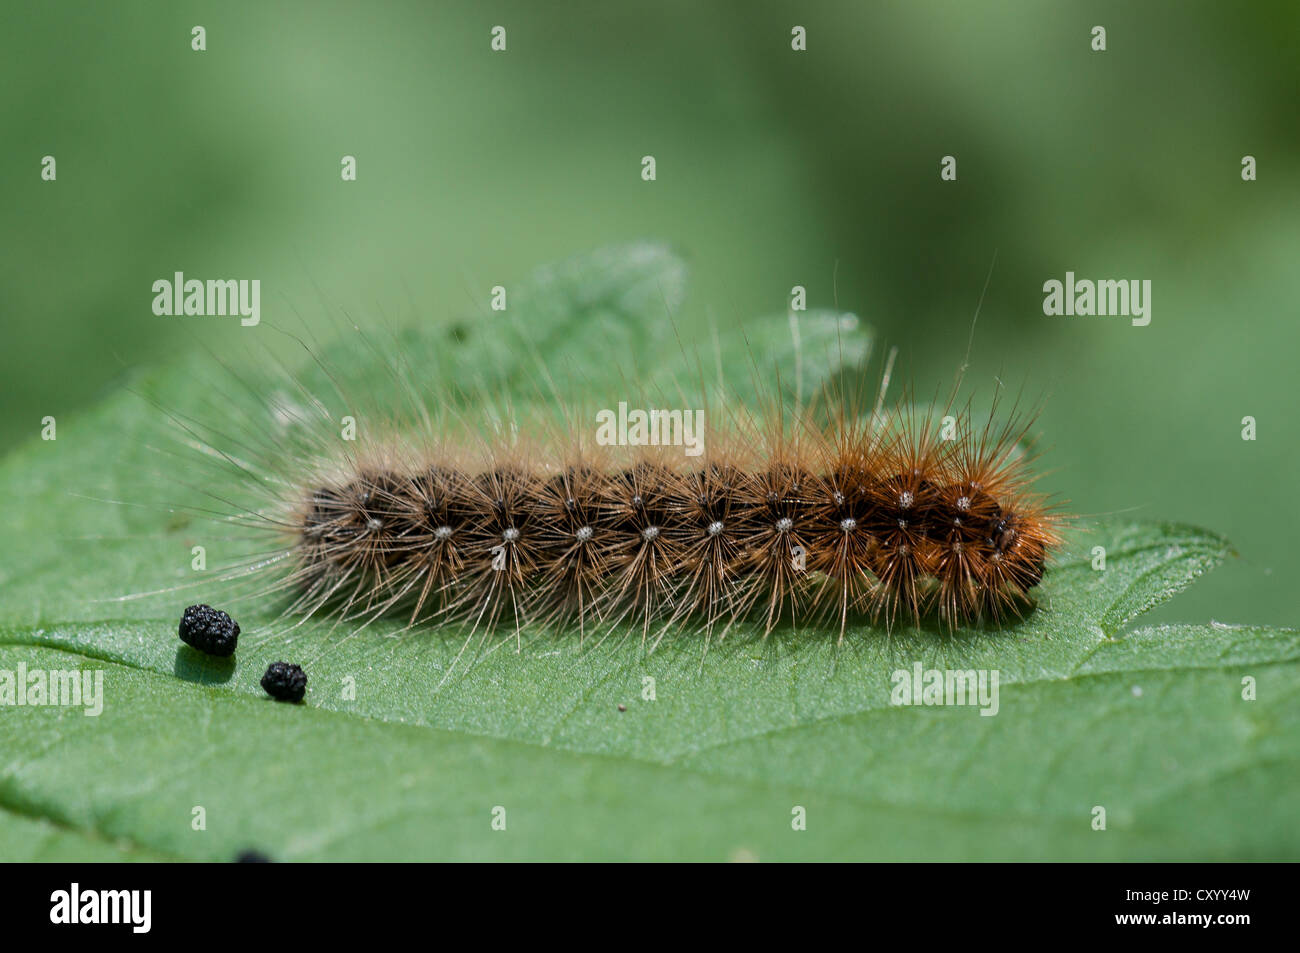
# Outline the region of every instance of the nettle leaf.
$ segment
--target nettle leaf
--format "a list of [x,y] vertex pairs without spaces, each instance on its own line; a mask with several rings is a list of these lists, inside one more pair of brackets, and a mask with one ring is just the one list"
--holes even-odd
[[[0,484],[19,543],[0,550],[0,671],[102,671],[103,713],[92,717],[75,707],[6,707],[0,721],[0,856],[31,859],[227,859],[250,847],[280,859],[1054,859],[1295,858],[1298,848],[1293,800],[1278,795],[1296,785],[1300,631],[1227,626],[1127,627],[1226,557],[1228,545],[1213,533],[1183,525],[1110,520],[1075,528],[1038,591],[1039,607],[1015,625],[963,629],[850,627],[844,635],[815,628],[733,629],[722,642],[687,630],[668,635],[652,652],[635,633],[533,631],[485,639],[458,627],[404,632],[401,620],[381,620],[360,631],[316,619],[292,628],[272,601],[236,607],[244,633],[234,660],[207,659],[178,642],[175,625],[185,603],[222,600],[216,581],[142,601],[112,602],[114,596],[197,580],[188,565],[195,540],[222,545],[190,507],[119,506],[90,499],[189,500],[185,458],[156,452],[159,412],[145,399],[121,393],[78,420],[60,421],[58,441],[25,445],[0,463]],[[664,296],[679,306],[681,262],[656,245],[570,262],[517,298],[530,312],[538,361],[559,364],[601,341],[575,314],[584,300],[597,325],[637,335],[661,316]],[[893,705],[896,684],[915,669],[998,672],[997,707]],[[201,416],[191,363],[137,381],[137,389],[181,415]],[[496,335],[422,329],[445,345],[427,361],[490,367]],[[267,664],[281,658],[304,665],[311,679],[304,705],[274,703],[258,686]],[[861,359],[866,341],[835,325],[814,340],[836,341],[835,360],[811,365],[821,375]],[[774,324],[754,324],[752,353],[788,369],[791,357]],[[726,349],[720,362],[739,392],[752,365]],[[237,493],[217,480],[200,487],[207,494]],[[1094,546],[1106,547],[1106,570],[1093,569]]]

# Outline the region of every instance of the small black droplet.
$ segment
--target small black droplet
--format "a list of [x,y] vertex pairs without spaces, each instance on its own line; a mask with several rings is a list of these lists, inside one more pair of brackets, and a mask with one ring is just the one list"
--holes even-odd
[[227,613],[202,604],[188,606],[184,611],[179,626],[179,637],[183,642],[200,651],[213,656],[228,657],[235,653],[240,627]]
[[280,661],[270,664],[260,683],[265,691],[275,699],[283,701],[298,702],[303,699],[307,683],[307,676],[300,666]]
[[619,712],[626,712],[627,710],[626,705],[620,703],[617,707]]

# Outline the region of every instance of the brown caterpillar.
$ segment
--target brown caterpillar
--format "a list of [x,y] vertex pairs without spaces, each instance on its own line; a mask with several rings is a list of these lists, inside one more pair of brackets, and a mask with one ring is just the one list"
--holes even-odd
[[769,630],[784,616],[830,620],[843,632],[851,615],[863,614],[888,625],[934,612],[947,627],[1019,613],[1042,578],[1047,557],[1058,541],[1053,513],[1028,489],[1031,478],[1017,448],[1024,426],[961,428],[946,441],[928,419],[905,414],[886,427],[878,414],[863,420],[841,414],[829,427],[786,412],[777,426],[747,420],[692,461],[678,447],[592,448],[570,432],[570,451],[485,443],[476,458],[449,447],[416,451],[395,441],[328,463],[286,498],[290,509],[281,518],[292,560],[293,613],[332,611],[351,619],[403,612],[413,624],[451,620],[491,629],[533,621],[581,627],[633,621],[646,633],[653,624],[718,626],[753,615]]

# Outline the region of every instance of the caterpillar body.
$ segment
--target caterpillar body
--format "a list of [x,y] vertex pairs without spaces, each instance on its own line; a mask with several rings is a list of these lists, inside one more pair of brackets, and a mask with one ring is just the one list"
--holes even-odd
[[1042,578],[1047,555],[1057,541],[1053,517],[1032,493],[1015,426],[973,432],[967,424],[949,441],[927,420],[905,415],[903,426],[883,426],[877,415],[859,423],[841,417],[828,433],[807,416],[777,430],[757,422],[720,441],[714,437],[703,456],[692,460],[675,447],[575,448],[566,454],[486,445],[476,466],[451,449],[413,453],[396,443],[321,465],[324,477],[298,487],[279,523],[287,529],[296,612],[334,611],[346,619],[404,611],[413,623],[450,620],[491,628],[537,620],[559,625],[634,622],[642,628],[697,624],[709,630],[757,615],[768,630],[784,617],[831,619],[843,632],[850,615],[862,614],[887,623],[934,613],[948,627],[1018,613]]

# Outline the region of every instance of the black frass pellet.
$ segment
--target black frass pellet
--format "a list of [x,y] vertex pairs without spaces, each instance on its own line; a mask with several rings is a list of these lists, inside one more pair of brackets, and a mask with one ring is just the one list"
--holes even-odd
[[184,643],[206,654],[221,657],[231,656],[235,652],[240,626],[225,612],[200,604],[187,607],[182,616],[179,627],[179,636]]
[[270,665],[261,680],[261,684],[265,691],[274,698],[281,701],[300,702],[304,696],[308,677],[300,666],[278,661]]

